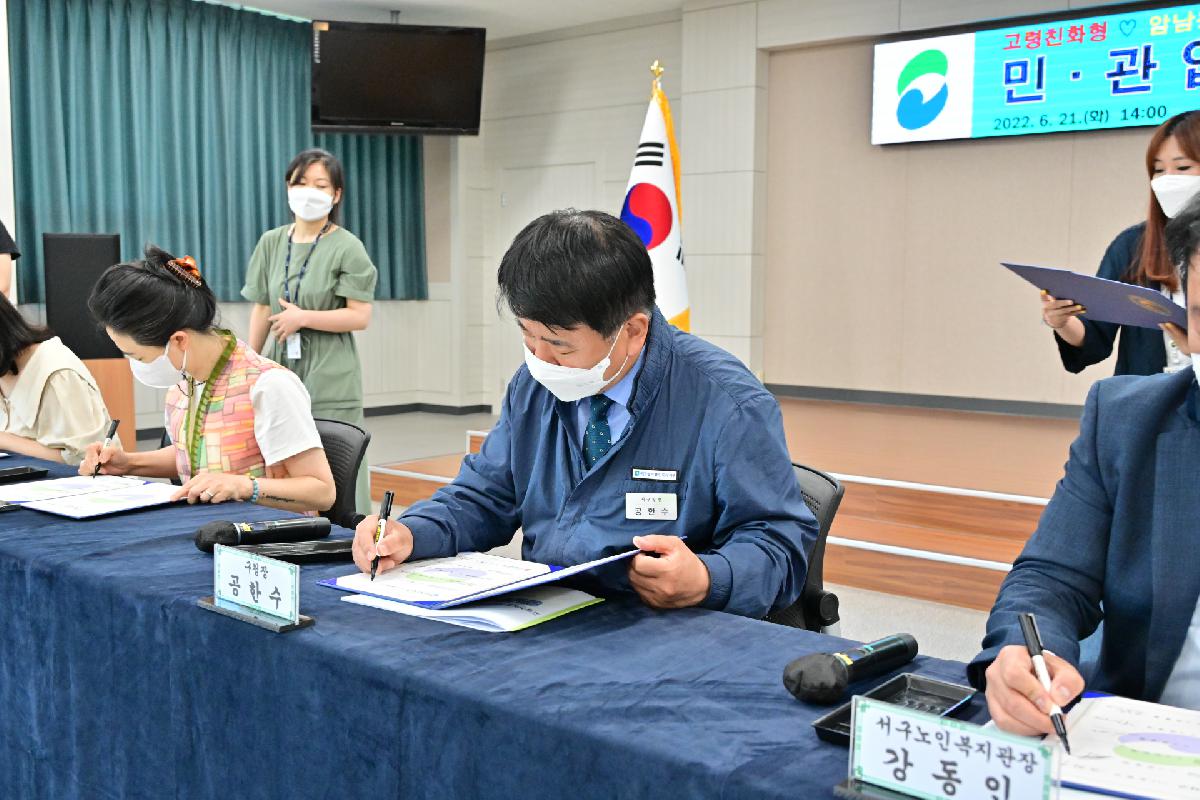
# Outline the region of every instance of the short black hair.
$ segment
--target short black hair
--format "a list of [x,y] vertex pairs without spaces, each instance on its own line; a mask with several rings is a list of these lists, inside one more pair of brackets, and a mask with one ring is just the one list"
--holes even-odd
[[202,277],[196,286],[169,264],[175,257],[159,247],[147,245],[142,259],[110,266],[101,276],[93,288],[88,303],[91,313],[100,324],[126,336],[143,346],[165,346],[172,334],[180,330],[209,331],[213,326],[217,310],[217,302],[214,294]]
[[334,224],[339,222],[339,211],[345,198],[344,186],[345,180],[343,167],[339,159],[331,153],[323,149],[317,148],[311,148],[303,151],[294,157],[287,169],[285,175],[285,181],[289,187],[295,186],[312,164],[321,163],[326,169],[329,175],[332,186],[336,192],[340,191],[343,195],[332,207],[329,218]]
[[1181,286],[1186,295],[1187,275],[1192,255],[1200,251],[1200,194],[1197,194],[1175,217],[1168,220],[1164,232],[1167,251],[1172,262],[1179,270],[1181,277]]
[[4,294],[0,292],[0,375],[17,374],[17,359],[24,350],[31,346],[51,339],[55,335],[48,328],[31,325],[12,304]]
[[549,327],[571,329],[583,323],[608,339],[636,312],[652,313],[656,301],[652,262],[640,237],[621,220],[602,211],[566,209],[545,214],[527,225],[515,238],[502,259],[498,271],[498,300],[505,302],[515,317],[533,320]]

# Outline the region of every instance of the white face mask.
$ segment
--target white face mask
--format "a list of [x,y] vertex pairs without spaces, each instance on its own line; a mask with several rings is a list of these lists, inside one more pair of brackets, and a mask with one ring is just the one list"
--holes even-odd
[[331,195],[319,189],[308,187],[289,187],[288,192],[288,203],[291,210],[299,219],[310,222],[320,220],[328,216],[332,209],[334,202]]
[[185,350],[183,357],[183,367],[177,370],[167,356],[170,344],[168,341],[161,356],[148,364],[129,357],[130,368],[135,378],[145,385],[155,388],[170,388],[185,378],[187,354]]
[[[559,400],[565,402],[573,402],[599,393],[611,380],[604,377],[611,363],[611,354],[619,337],[619,332],[605,357],[591,369],[568,367],[549,363],[540,359],[526,346],[522,344],[525,355],[525,362],[533,378],[548,390]],[[628,360],[628,353],[621,367],[623,369]]]
[[1155,177],[1151,182],[1151,187],[1164,214],[1169,218],[1177,216],[1200,191],[1200,175],[1165,174]]

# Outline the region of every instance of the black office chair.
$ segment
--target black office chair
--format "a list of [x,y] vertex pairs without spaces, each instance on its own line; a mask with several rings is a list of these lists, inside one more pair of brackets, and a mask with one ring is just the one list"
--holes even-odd
[[335,481],[336,497],[333,507],[321,513],[334,524],[353,528],[361,518],[356,513],[356,487],[360,467],[371,438],[371,434],[356,425],[336,420],[316,418],[315,422]]
[[767,621],[820,632],[840,621],[838,596],[823,589],[823,560],[827,536],[845,490],[838,480],[827,474],[799,464],[793,464],[795,474],[799,482],[803,498],[815,517],[818,525],[817,538],[809,555],[807,576],[800,596],[792,605],[767,615]]
[[[168,433],[164,429],[160,442],[160,448],[173,447],[173,443]],[[177,486],[181,486],[182,482],[178,476],[170,479],[170,483]]]

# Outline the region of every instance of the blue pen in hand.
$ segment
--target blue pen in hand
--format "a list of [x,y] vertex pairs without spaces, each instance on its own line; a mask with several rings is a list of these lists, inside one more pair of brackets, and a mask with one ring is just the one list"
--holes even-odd
[[[1018,613],[1018,618],[1027,649],[1033,663],[1035,674],[1045,690],[1049,693],[1051,686],[1051,682],[1044,659],[1041,639],[1034,616],[1029,613]],[[1059,707],[1051,701],[1049,714],[1056,733],[1062,742],[1066,753],[1070,755],[1070,749],[1067,737],[1064,715]]]
[[109,448],[116,433],[120,420],[118,419],[112,419],[110,424],[100,452],[97,456],[97,462],[94,468],[92,477],[95,478],[97,477],[101,468],[101,464],[99,457],[105,449]]
[[394,494],[391,490],[385,492],[381,505],[381,509],[376,532],[375,539],[376,553],[372,561],[370,575],[371,582],[373,581],[376,574],[380,557],[378,553],[378,546],[385,534],[386,524],[391,512],[391,507],[393,502]]

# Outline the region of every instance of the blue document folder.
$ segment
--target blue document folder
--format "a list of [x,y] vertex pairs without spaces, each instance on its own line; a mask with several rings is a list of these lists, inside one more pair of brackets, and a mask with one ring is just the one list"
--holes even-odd
[[1157,328],[1163,323],[1173,323],[1186,330],[1187,326],[1187,312],[1160,292],[1150,288],[1077,273],[1062,269],[1001,262],[1003,266],[1058,299],[1070,299],[1087,309],[1082,318],[1138,327]]
[[[634,549],[581,564],[567,567],[549,566],[548,571],[518,580],[500,581],[485,588],[436,601],[421,600],[382,590],[386,582],[381,578],[378,583],[366,581],[366,575],[359,574],[318,581],[319,585],[340,590],[359,593],[429,609],[438,610],[453,608],[464,604],[525,590],[562,579],[607,564],[632,557],[642,551]],[[423,562],[408,562],[415,567]],[[502,561],[512,561],[497,556]],[[376,585],[380,589],[373,591]]]

